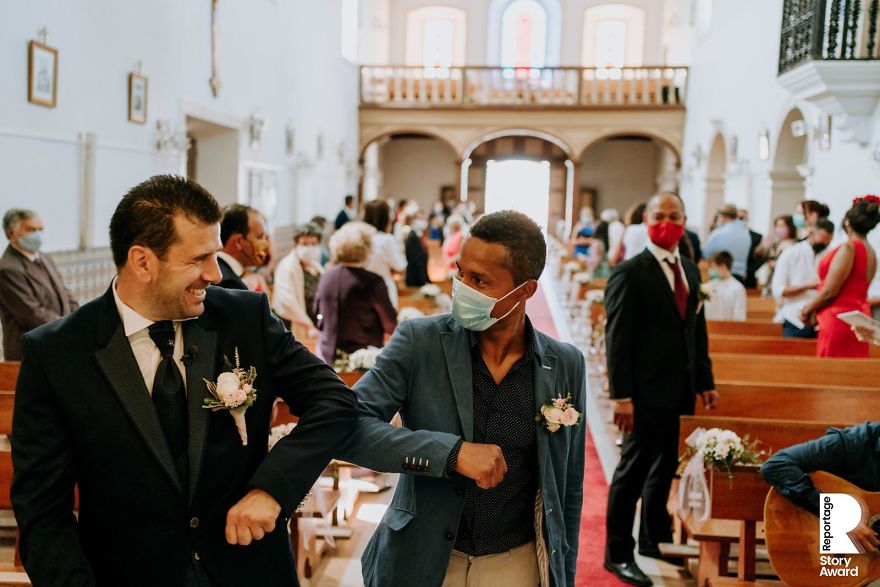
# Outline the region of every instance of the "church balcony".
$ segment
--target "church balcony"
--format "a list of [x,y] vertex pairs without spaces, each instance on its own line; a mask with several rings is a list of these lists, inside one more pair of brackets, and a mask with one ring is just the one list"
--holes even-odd
[[779,83],[794,94],[797,99],[811,102],[834,119],[836,127],[843,131],[845,139],[863,144],[869,142],[872,132],[872,118],[880,99],[880,44],[878,40],[878,14],[880,10],[880,0],[785,0],[782,19],[778,67]]
[[538,110],[567,109],[638,108],[683,109],[688,71],[686,67],[659,66],[611,68],[584,68],[574,67],[540,68],[463,67],[435,68],[400,66],[362,66],[360,73],[360,109],[531,109]]

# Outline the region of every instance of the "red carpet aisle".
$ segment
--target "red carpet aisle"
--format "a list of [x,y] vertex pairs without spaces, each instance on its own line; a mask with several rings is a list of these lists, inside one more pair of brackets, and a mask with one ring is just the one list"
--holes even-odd
[[[625,585],[603,569],[605,538],[605,515],[608,492],[608,487],[604,477],[596,450],[588,429],[587,438],[585,474],[584,479],[584,502],[581,523],[579,553],[576,581],[576,586],[597,587]],[[553,337],[558,337],[546,299],[543,288],[539,287],[538,291],[527,304],[527,312],[535,328],[540,331]]]

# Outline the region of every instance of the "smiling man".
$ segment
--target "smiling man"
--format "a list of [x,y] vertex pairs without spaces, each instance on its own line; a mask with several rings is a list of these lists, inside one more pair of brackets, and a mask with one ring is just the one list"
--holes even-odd
[[[376,470],[403,473],[391,505],[363,554],[363,575],[366,586],[485,587],[573,586],[583,490],[584,442],[585,361],[576,347],[559,342],[534,329],[525,312],[525,303],[536,292],[547,254],[541,229],[522,213],[505,211],[487,215],[473,225],[458,258],[452,313],[406,321],[397,330],[368,373],[355,386],[362,410],[359,424],[348,443],[344,458]],[[393,428],[388,423],[399,410],[405,428]],[[554,400],[560,402],[557,411],[541,409]]]
[[[294,340],[271,313],[265,295],[208,286],[219,281],[220,211],[214,198],[194,182],[175,176],[157,176],[129,190],[111,219],[110,238],[117,275],[107,293],[63,319],[29,332],[23,339],[24,358],[17,387],[12,437],[14,474],[11,496],[21,535],[21,558],[34,585],[83,585],[288,586],[297,584],[286,521],[328,462],[337,445],[356,422],[356,398],[327,365]],[[256,399],[245,412],[246,444],[228,410],[209,411],[202,406],[210,394],[205,381],[217,381],[228,361],[256,369]],[[273,401],[277,395],[300,417],[297,429],[266,454]],[[78,488],[79,516],[74,515],[74,487]]]

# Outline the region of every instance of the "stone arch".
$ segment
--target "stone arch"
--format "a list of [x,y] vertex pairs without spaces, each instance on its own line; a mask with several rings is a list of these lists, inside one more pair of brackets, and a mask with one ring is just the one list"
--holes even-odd
[[[791,214],[797,202],[806,198],[806,191],[802,171],[807,161],[807,150],[810,129],[804,118],[803,112],[799,108],[795,107],[788,111],[776,135],[776,146],[775,151],[771,148],[773,155],[773,165],[770,173],[771,185],[771,195],[770,218],[785,214]],[[794,136],[793,124],[800,120],[804,134],[798,137]]]

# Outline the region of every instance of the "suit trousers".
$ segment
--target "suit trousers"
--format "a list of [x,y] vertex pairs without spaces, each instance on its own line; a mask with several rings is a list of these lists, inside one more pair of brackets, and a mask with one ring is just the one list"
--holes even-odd
[[442,587],[537,587],[539,583],[539,573],[535,542],[530,542],[506,552],[475,557],[456,551],[451,554],[448,569]]
[[633,432],[624,436],[620,462],[615,470],[609,490],[606,525],[606,560],[615,563],[632,561],[635,542],[632,533],[637,503],[641,499],[639,550],[656,550],[660,542],[670,542],[672,538],[672,520],[667,510],[667,503],[678,460],[679,410],[656,410],[644,415],[637,410]]

